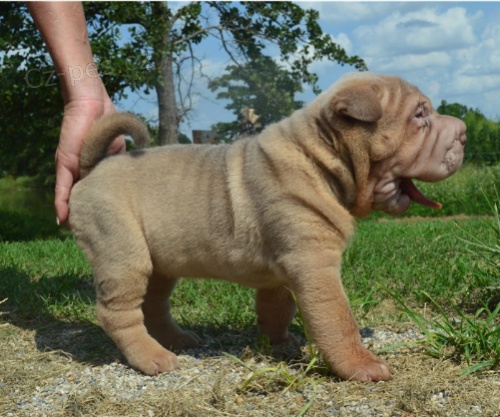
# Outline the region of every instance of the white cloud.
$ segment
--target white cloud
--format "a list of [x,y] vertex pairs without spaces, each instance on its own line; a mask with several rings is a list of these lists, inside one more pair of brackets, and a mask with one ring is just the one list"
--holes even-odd
[[350,33],[355,53],[365,59],[371,71],[399,75],[418,86],[437,106],[442,99],[459,102],[469,106],[477,106],[485,112],[494,111],[494,106],[481,103],[488,92],[500,90],[500,52],[498,48],[500,41],[500,25],[495,22],[483,25],[488,16],[479,11],[468,13],[465,7],[446,7],[444,3],[420,6],[419,10],[404,12],[398,8],[393,12],[378,22],[359,26]]
[[375,25],[363,25],[353,31],[362,56],[371,57],[385,57],[411,53],[426,53],[434,51],[448,51],[468,47],[474,44],[476,40],[470,18],[464,8],[451,8],[439,13],[438,8],[424,8],[404,14],[398,11],[393,13]]
[[[349,55],[356,55],[364,59],[371,71],[386,73],[401,76],[417,86],[438,106],[442,99],[478,109],[489,117],[498,118],[500,114],[500,13],[500,2],[401,2],[356,2],[345,1],[341,2],[298,2],[303,9],[313,8],[319,11],[321,28],[330,35],[332,40],[344,48]],[[195,89],[196,110],[191,121],[193,128],[208,128],[215,122],[233,117],[224,107],[224,103],[216,100],[200,80]],[[200,47],[196,54],[203,62],[204,72],[212,76],[220,74],[228,63],[227,57],[216,42],[207,39]],[[313,63],[311,70],[318,74],[320,87],[325,89],[341,75],[354,69],[326,60]],[[314,96],[308,88],[299,98],[309,102]],[[278,51],[270,51],[271,55],[282,65]],[[215,15],[210,17],[211,21],[217,19]]]
[[377,20],[391,13],[396,6],[400,10],[412,10],[419,6],[412,2],[400,2],[396,3],[390,2],[364,2],[352,1],[330,2],[326,1],[312,2],[305,1],[296,3],[305,9],[313,8],[312,9],[318,10],[321,20],[331,23],[359,22],[369,20]]
[[500,68],[500,51],[495,51],[489,56],[489,60],[493,67]]
[[441,90],[442,86],[440,82],[436,80],[427,83],[424,88],[420,90],[429,97],[430,97],[433,103],[434,107],[438,108],[439,102],[439,98],[441,94]]
[[333,42],[334,42],[340,46],[345,50],[347,54],[351,54],[353,49],[353,46],[351,41],[348,36],[344,33],[340,33],[338,36],[332,35],[330,35],[331,38]]
[[[377,59],[376,62],[377,71],[394,73],[399,72],[418,71],[429,68],[443,68],[448,66],[451,64],[452,60],[451,56],[445,52],[429,52],[431,53],[421,55],[419,54],[407,54],[394,57]],[[370,68],[370,60],[368,60],[368,65]]]
[[[313,73],[315,73],[320,77],[322,77],[329,73],[336,67],[338,67],[338,63],[327,59],[323,59],[318,61],[315,61],[311,64],[310,69]],[[348,36],[344,33],[340,33],[339,35],[329,35],[333,42],[344,48],[347,54],[351,56],[353,48],[352,43]],[[314,52],[314,48],[310,48],[310,56]]]
[[495,74],[479,76],[476,75],[472,76],[459,74],[455,74],[453,78],[448,82],[449,90],[453,92],[453,94],[477,94],[486,93],[491,91],[500,89],[500,74]]
[[479,42],[457,56],[460,61],[462,68],[462,73],[470,76],[497,75],[500,67],[500,52],[497,47],[500,43],[500,25],[486,25]]

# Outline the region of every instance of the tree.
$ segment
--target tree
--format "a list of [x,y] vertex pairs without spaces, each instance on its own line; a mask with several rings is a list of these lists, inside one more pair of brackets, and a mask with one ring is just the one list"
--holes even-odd
[[[351,57],[327,35],[323,34],[318,22],[318,12],[313,10],[304,10],[294,3],[282,2],[247,2],[243,3],[219,2],[194,2],[174,10],[165,3],[124,3],[92,2],[86,4],[86,12],[90,27],[93,50],[101,62],[120,69],[120,73],[112,75],[135,91],[156,91],[159,109],[159,144],[174,143],[178,141],[177,125],[189,109],[178,105],[179,92],[175,87],[175,74],[179,72],[179,67],[186,58],[196,62],[192,47],[210,36],[216,37],[236,68],[248,67],[253,60],[257,66],[260,60],[266,60],[265,51],[270,44],[278,47],[281,59],[289,63],[291,78],[310,84],[317,90],[317,76],[309,71],[310,64],[320,58],[330,59],[342,65],[348,64],[360,69],[367,69],[363,61],[357,57]],[[119,36],[125,26],[131,39],[124,42]],[[217,18],[214,23],[204,15],[216,12]]]
[[[222,138],[228,141],[243,133],[251,133],[260,131],[267,125],[288,116],[295,110],[301,107],[304,103],[295,99],[295,94],[303,90],[301,81],[275,62],[271,57],[263,56],[243,65],[231,65],[226,68],[227,73],[210,81],[208,85],[212,91],[219,91],[216,98],[229,101],[225,108],[232,111],[238,119],[234,122],[226,123],[219,123],[213,127]],[[252,109],[259,116],[258,124],[244,124],[242,118],[242,111],[246,108]]]
[[43,41],[33,23],[27,17],[26,6],[22,4],[0,2],[0,9],[0,80],[0,89],[2,96],[0,103],[0,175],[10,174],[15,176],[22,175],[34,176],[42,172],[52,172],[54,168],[54,154],[57,143],[58,133],[62,118],[62,101],[57,88],[57,77],[51,77],[54,73],[52,64],[44,51]]
[[[154,92],[158,99],[158,142],[162,144],[178,142],[178,123],[190,109],[189,102],[182,98],[176,83],[183,76],[182,65],[189,61],[193,65],[198,62],[193,48],[209,36],[215,37],[235,67],[247,67],[251,61],[266,60],[266,47],[273,44],[282,62],[287,62],[287,70],[294,80],[310,84],[317,91],[317,77],[309,69],[311,63],[322,58],[362,70],[366,68],[362,60],[355,56],[351,57],[327,35],[323,33],[318,23],[318,11],[301,9],[296,3],[280,2],[191,2],[176,9],[163,2],[86,2],[85,8],[93,50],[106,86],[111,97],[116,100],[124,96],[128,89],[140,93]],[[39,137],[38,145],[28,147],[40,154],[30,156],[29,163],[35,168],[52,160],[57,138],[55,131],[60,124],[62,106],[57,95],[57,81],[51,76],[52,65],[42,41],[23,3],[0,3],[0,45],[5,53],[1,58],[2,81],[3,93],[12,98],[0,104],[0,126],[7,126],[10,131],[0,130],[1,149],[7,152],[2,158],[2,169],[17,175],[34,171],[26,169],[27,159],[14,170],[12,162],[20,160],[19,149],[35,143],[33,137]],[[23,138],[14,143],[11,138]]]
[[[63,104],[59,90],[58,79],[44,43],[27,10],[26,4],[14,2],[0,2],[0,90],[3,94],[0,103],[0,175],[25,176],[36,177],[42,185],[49,185],[54,183],[54,156],[58,141],[58,137],[62,119]],[[110,97],[116,99],[125,86],[110,82],[107,86]]]
[[473,109],[458,103],[454,103],[448,104],[444,99],[436,110],[441,114],[453,116],[462,119],[465,123],[467,127],[467,140],[465,156],[466,160],[489,165],[500,162],[500,124],[487,119],[478,109]]
[[469,111],[467,106],[457,103],[453,103],[449,104],[446,100],[442,100],[439,107],[437,109],[438,113],[455,117],[463,120],[465,116]]

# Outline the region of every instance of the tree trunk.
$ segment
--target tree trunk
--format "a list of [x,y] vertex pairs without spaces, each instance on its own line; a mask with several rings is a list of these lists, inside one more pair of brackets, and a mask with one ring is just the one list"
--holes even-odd
[[170,54],[162,58],[158,72],[161,74],[161,79],[155,84],[158,100],[159,122],[158,141],[160,145],[173,144],[178,143],[178,117],[173,76],[172,57]]
[[174,80],[173,67],[173,56],[170,33],[172,22],[168,20],[167,7],[166,3],[158,2],[152,3],[152,12],[165,21],[163,37],[159,46],[160,53],[155,61],[156,73],[158,76],[155,85],[158,101],[159,120],[158,145],[174,144],[178,143],[178,111],[176,101]]

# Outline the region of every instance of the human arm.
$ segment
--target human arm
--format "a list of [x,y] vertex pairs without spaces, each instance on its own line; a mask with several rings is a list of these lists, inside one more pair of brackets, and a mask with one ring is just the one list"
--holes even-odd
[[[54,63],[60,82],[64,104],[64,114],[56,156],[56,171],[55,206],[58,223],[65,223],[68,219],[69,209],[68,205],[71,188],[78,179],[79,173],[79,158],[83,142],[94,121],[103,115],[116,111],[95,66],[90,45],[82,3],[78,2],[28,2],[28,9],[42,35]],[[124,137],[119,137],[113,143],[108,151],[111,155],[125,151]]]

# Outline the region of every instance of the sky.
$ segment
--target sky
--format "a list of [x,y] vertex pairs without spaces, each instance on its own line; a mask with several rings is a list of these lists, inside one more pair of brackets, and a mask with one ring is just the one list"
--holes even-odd
[[[456,102],[479,110],[489,118],[500,122],[500,2],[358,2],[354,1],[334,2],[312,2],[297,2],[302,8],[312,8],[319,11],[319,22],[324,33],[328,34],[351,55],[357,55],[364,60],[370,71],[390,75],[397,75],[414,84],[431,99],[436,108],[442,100],[452,103]],[[181,124],[180,131],[191,137],[191,129],[207,130],[217,122],[234,120],[234,116],[224,108],[225,102],[215,100],[215,94],[209,91],[204,80],[200,79],[194,84],[193,111],[188,119]],[[219,46],[210,43],[201,46],[198,52],[205,73],[210,76],[222,74],[229,61]],[[334,62],[322,61],[313,64],[312,69],[319,77],[319,86],[324,90],[342,75],[355,69],[348,66],[341,67]],[[152,119],[157,118],[157,108],[154,98],[133,95],[119,104],[119,109],[141,113]],[[299,98],[307,102],[314,99],[314,94],[307,88]],[[176,2],[170,2],[169,6],[175,6]]]

